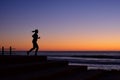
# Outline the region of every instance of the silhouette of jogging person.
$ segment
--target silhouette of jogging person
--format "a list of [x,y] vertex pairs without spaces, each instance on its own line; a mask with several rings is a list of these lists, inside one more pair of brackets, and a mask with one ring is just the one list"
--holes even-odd
[[33,45],[33,49],[32,47],[28,52],[27,50],[27,55],[29,55],[29,54],[32,50],[37,49],[35,50],[35,54],[36,56],[39,48],[39,47],[37,43],[37,40],[41,38],[39,37],[38,36],[38,29],[33,30],[35,31],[31,31],[35,34],[32,35],[33,39],[32,41]]

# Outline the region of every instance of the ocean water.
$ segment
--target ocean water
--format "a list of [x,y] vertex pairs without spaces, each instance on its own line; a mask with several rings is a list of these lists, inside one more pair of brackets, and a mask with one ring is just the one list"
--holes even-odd
[[[43,52],[38,52],[38,56],[47,56],[47,59],[50,60],[66,61],[70,62],[69,63],[69,65],[76,65],[78,66],[83,65],[88,66],[88,69],[100,69],[111,70],[115,69],[116,70],[120,70],[120,53],[118,52],[110,51],[112,52],[108,51],[110,52],[86,52],[72,51],[73,52],[67,51],[69,52],[65,51],[67,52],[61,51],[63,52],[55,51],[57,52],[51,51],[52,52],[48,51],[41,51]],[[26,55],[26,51],[15,51],[11,53],[13,54],[11,55]],[[34,52],[32,52],[31,51],[30,56],[34,55]],[[5,52],[5,55],[9,55],[9,52]]]

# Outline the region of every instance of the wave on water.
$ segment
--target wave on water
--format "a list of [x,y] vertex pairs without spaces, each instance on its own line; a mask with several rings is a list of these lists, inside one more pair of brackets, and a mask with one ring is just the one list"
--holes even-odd
[[[45,51],[41,52],[38,52],[38,56],[47,56],[48,58],[48,60],[53,60],[68,61],[69,63],[69,65],[75,65],[79,66],[80,65],[84,65],[88,66],[88,69],[105,69],[109,70],[114,69],[120,70],[120,65],[119,67],[120,63],[120,53],[118,52],[109,52],[111,51],[107,52],[55,52],[49,51],[51,52],[47,51],[43,52]],[[12,51],[12,55],[26,55],[26,51],[14,51],[13,53]],[[34,52],[33,52],[29,54],[32,56],[33,54],[34,56]],[[9,55],[9,51],[8,53],[7,51],[5,55]]]

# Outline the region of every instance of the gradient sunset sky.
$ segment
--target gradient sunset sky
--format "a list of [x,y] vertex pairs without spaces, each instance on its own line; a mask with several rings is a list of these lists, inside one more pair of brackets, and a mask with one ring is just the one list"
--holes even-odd
[[39,34],[41,38],[38,42],[40,50],[75,50],[79,51],[84,50],[120,50],[120,0],[0,0],[0,47],[3,46],[7,48],[10,46],[14,47],[17,50],[29,50],[32,46],[32,30],[37,29],[39,29]]

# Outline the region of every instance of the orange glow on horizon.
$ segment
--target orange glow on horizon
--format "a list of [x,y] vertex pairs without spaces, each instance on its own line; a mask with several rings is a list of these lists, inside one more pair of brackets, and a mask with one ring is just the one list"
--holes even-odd
[[[39,42],[38,41],[39,46],[39,50],[42,51],[87,51],[85,50],[92,51],[98,51],[96,50],[100,51],[104,51],[108,50],[112,51],[116,50],[114,51],[120,50],[120,44],[119,46],[120,42],[112,42],[114,43],[106,42],[93,42],[95,41],[91,42],[93,41],[89,42],[79,42],[81,43],[76,42],[72,43],[68,41],[66,42],[61,42],[51,43],[53,42],[49,43],[47,43],[43,42],[45,43]],[[30,50],[28,49],[32,48],[32,44],[29,40],[29,42],[25,43],[27,42],[23,43],[17,44],[17,46],[13,46],[17,49],[15,50]]]
[[[44,36],[43,38],[42,36],[40,40],[38,40],[39,47],[39,51],[105,51],[109,50],[112,51],[116,51],[120,50],[120,38],[116,37],[115,36],[111,38],[110,36],[104,37],[105,36],[100,36],[99,34],[99,37],[95,35],[93,36],[87,36],[79,35],[73,36],[75,35],[71,36],[67,36],[67,38],[65,34],[65,36],[61,36],[53,35],[55,36],[48,37]],[[18,38],[19,37],[15,38],[14,37],[14,41],[10,40],[5,42],[1,42],[1,46],[6,46],[4,47],[9,48],[9,46],[13,46],[12,47],[16,49],[14,50],[30,50],[28,49],[32,48],[32,39],[31,35],[27,35],[26,39],[25,37],[24,39],[22,36]]]

